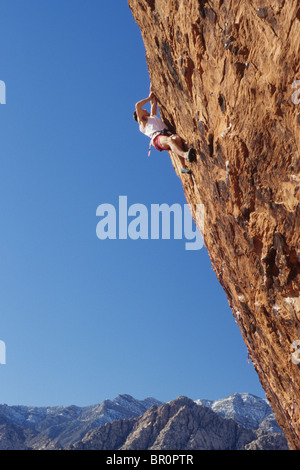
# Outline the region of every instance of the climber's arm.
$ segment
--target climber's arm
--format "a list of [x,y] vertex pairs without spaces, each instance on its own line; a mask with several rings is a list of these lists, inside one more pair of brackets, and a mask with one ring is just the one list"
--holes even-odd
[[136,103],[135,107],[137,115],[138,121],[141,121],[144,114],[143,112],[144,110],[142,109],[144,105],[148,103],[151,100],[150,95],[149,97],[142,100]]
[[150,96],[151,98],[151,116],[156,115],[157,115],[157,101],[155,96],[152,92]]

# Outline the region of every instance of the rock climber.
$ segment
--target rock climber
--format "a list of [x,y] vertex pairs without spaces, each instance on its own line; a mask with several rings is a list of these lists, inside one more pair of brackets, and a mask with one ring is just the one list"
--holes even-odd
[[[159,151],[170,150],[178,156],[182,165],[181,172],[184,173],[190,174],[192,171],[186,168],[186,161],[191,162],[196,161],[196,152],[192,147],[186,152],[183,148],[182,139],[177,135],[172,133],[163,122],[157,114],[157,100],[153,92],[152,85],[150,87],[150,93],[148,97],[136,103],[133,115],[134,119],[138,122],[140,131],[150,138],[149,153],[150,154],[151,144]],[[150,113],[142,107],[149,102],[151,102],[151,111]]]

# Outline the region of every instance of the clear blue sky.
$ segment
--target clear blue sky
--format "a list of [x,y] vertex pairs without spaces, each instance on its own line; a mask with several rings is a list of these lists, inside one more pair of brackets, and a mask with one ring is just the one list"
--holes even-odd
[[32,405],[90,405],[126,392],[140,399],[151,396],[166,402],[184,394],[192,398],[221,398],[236,392],[249,392],[260,396],[264,394],[252,364],[247,364],[247,351],[222,289],[218,284],[206,250],[186,251],[184,240],[99,240],[96,235],[96,208],[103,203],[118,205],[119,195],[126,195],[129,204],[140,203],[150,207],[151,203],[186,204],[180,181],[175,174],[167,153],[152,152],[151,159],[147,158],[148,139],[140,133],[132,117],[135,102],[149,94],[149,80],[141,36],[125,0],[102,2],[98,0],[2,0],[0,23],[0,79],[6,82],[7,104],[0,106],[1,131],[0,238],[0,339],[6,343],[6,365],[0,365],[0,403]]

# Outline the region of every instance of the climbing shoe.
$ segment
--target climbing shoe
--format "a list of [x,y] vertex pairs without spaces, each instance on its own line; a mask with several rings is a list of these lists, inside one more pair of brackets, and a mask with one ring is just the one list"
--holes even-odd
[[187,153],[187,159],[189,162],[193,162],[196,161],[196,153],[195,149],[191,148],[190,148]]
[[191,170],[183,167],[182,169],[181,167],[181,173],[187,174],[191,174]]

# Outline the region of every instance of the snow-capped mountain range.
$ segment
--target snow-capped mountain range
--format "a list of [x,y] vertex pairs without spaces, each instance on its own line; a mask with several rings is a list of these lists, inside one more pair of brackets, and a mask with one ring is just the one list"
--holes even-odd
[[32,431],[35,435],[33,441],[37,440],[45,445],[51,440],[54,445],[58,443],[62,446],[67,445],[83,437],[88,431],[104,424],[110,422],[120,419],[126,419],[139,416],[146,412],[151,406],[155,405],[159,406],[163,403],[153,398],[147,398],[143,400],[138,400],[129,395],[119,395],[113,400],[104,400],[101,404],[97,404],[85,407],[72,406],[37,407],[0,405],[0,425],[12,426]]
[[280,433],[282,432],[278,425],[273,412],[267,400],[258,397],[248,393],[236,393],[226,398],[213,401],[204,399],[199,399],[195,401],[199,405],[201,404],[211,409],[223,418],[232,419],[247,429],[260,429],[266,432],[276,433]]
[[[40,407],[0,405],[0,449],[8,449],[16,447],[21,448],[28,448],[45,449],[64,448],[83,438],[87,432],[103,425],[117,420],[135,418],[142,415],[153,406],[160,407],[164,403],[154,398],[147,398],[143,400],[136,399],[129,395],[123,394],[112,400],[105,400],[101,403],[85,407],[72,406]],[[223,399],[213,401],[202,399],[195,400],[196,404],[209,408],[224,419],[232,419],[246,429],[261,430],[268,433],[281,433],[271,408],[266,400],[247,393],[237,393]]]
[[0,405],[0,421],[5,415],[13,424],[25,426],[29,428],[38,426],[42,424],[45,428],[45,422],[50,424],[53,420],[79,422],[91,422],[97,426],[119,419],[129,418],[141,415],[153,405],[161,405],[161,402],[153,398],[147,398],[143,400],[138,400],[129,395],[119,395],[113,400],[106,399],[101,404],[97,404],[85,407],[71,406],[36,407],[24,406],[16,406]]

